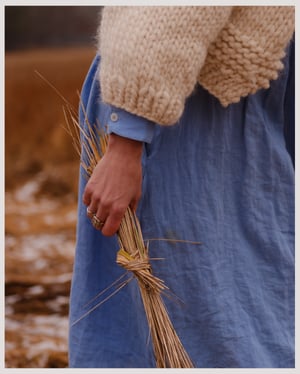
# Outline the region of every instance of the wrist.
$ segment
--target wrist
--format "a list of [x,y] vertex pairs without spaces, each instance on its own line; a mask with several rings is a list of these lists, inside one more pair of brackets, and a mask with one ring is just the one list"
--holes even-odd
[[116,151],[120,152],[124,155],[131,155],[136,157],[141,158],[143,149],[143,142],[124,137],[118,135],[113,133],[109,135],[107,152]]

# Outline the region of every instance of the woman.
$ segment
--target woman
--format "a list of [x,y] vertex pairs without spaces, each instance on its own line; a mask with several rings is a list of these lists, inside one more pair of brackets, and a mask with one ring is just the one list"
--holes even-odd
[[[108,7],[104,9],[100,30],[100,48],[88,74],[82,92],[82,100],[89,123],[104,127],[110,135],[107,153],[96,167],[88,183],[81,169],[77,241],[70,307],[70,367],[154,367],[155,363],[149,337],[149,333],[137,287],[134,281],[110,298],[106,297],[115,290],[108,288],[125,273],[115,262],[118,244],[114,235],[128,205],[137,210],[145,239],[150,239],[150,258],[165,258],[165,261],[152,261],[153,273],[162,279],[182,303],[170,298],[165,300],[170,317],[180,338],[196,367],[294,367],[294,168],[285,140],[285,130],[290,131],[290,113],[294,106],[292,65],[293,53],[294,7],[212,7]],[[81,123],[85,122],[81,110]],[[190,241],[202,243],[194,246]],[[170,239],[161,242],[157,238]]]

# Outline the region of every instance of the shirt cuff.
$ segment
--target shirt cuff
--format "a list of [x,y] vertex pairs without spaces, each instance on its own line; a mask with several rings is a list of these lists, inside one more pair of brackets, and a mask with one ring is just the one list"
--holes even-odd
[[109,114],[107,124],[107,130],[108,134],[113,133],[124,137],[143,142],[150,143],[152,141],[155,129],[155,123],[142,117],[135,115],[124,110],[113,106],[109,104]]

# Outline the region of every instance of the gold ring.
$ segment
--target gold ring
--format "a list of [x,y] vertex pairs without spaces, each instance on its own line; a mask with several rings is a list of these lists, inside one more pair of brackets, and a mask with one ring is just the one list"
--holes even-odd
[[86,212],[87,215],[91,220],[95,214],[95,213],[92,212],[89,208],[90,207],[87,207]]
[[93,215],[92,219],[92,223],[95,228],[97,229],[101,229],[104,225],[105,222],[103,222],[95,215]]

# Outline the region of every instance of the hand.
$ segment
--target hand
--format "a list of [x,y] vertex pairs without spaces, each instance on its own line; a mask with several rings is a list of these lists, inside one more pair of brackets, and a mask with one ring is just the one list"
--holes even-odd
[[103,235],[108,236],[114,235],[118,230],[122,219],[126,210],[129,206],[134,210],[136,210],[141,194],[142,174],[141,158],[142,154],[142,142],[137,141],[118,136],[114,134],[110,134],[106,153],[96,166],[86,186],[83,196],[83,201],[90,211],[94,213],[99,220],[104,223],[101,229]]

